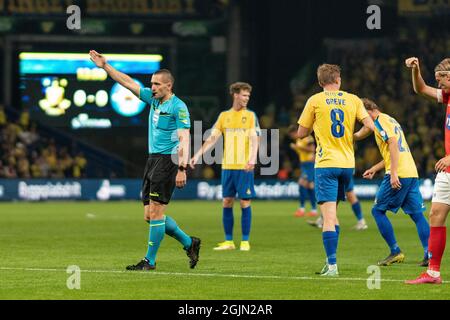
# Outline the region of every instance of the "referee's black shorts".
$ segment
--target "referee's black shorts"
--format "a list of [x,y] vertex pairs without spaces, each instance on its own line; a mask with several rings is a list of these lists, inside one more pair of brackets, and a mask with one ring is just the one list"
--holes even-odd
[[168,154],[150,154],[145,168],[142,186],[142,200],[144,205],[148,205],[151,200],[164,204],[168,204],[172,196],[177,181],[175,181],[178,169],[178,165],[172,161],[172,155]]

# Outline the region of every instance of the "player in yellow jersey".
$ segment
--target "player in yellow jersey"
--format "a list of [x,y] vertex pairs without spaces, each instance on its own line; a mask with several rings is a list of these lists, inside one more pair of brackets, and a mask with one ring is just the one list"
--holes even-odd
[[[389,247],[391,252],[386,258],[378,262],[378,265],[386,266],[404,261],[404,255],[397,243],[392,225],[386,215],[386,211],[391,211],[395,213],[401,208],[416,224],[417,231],[424,250],[424,257],[420,265],[428,267],[428,243],[430,228],[423,214],[425,208],[419,188],[418,174],[415,163],[400,125],[395,119],[384,113],[380,112],[380,108],[371,100],[364,98],[363,102],[365,107],[375,124],[375,138],[383,160],[364,172],[363,177],[371,180],[376,172],[385,169],[385,176],[376,195],[375,203],[372,209],[372,214],[377,224],[379,231]],[[365,136],[364,128],[354,134],[356,141]]]
[[240,200],[242,214],[241,218],[242,236],[240,251],[250,251],[249,239],[251,224],[251,199],[255,197],[254,180],[254,168],[256,163],[258,146],[258,137],[260,133],[259,123],[255,113],[247,109],[247,105],[250,98],[252,88],[248,83],[238,82],[230,85],[230,93],[233,99],[232,108],[221,113],[213,127],[211,135],[189,162],[192,169],[202,155],[214,145],[219,137],[223,135],[224,139],[224,147],[221,178],[223,201],[223,223],[225,235],[225,241],[218,244],[213,250],[232,250],[236,248],[233,239],[233,227],[234,223],[233,208],[234,200],[237,195]]
[[323,88],[322,92],[314,95],[309,98],[298,122],[299,126],[298,133],[300,138],[306,137],[314,131],[317,145],[315,163],[315,173],[316,195],[323,217],[322,237],[327,257],[327,261],[320,274],[324,276],[338,276],[338,272],[336,256],[339,233],[339,225],[337,217],[337,205],[340,200],[345,200],[345,192],[348,188],[354,172],[355,162],[353,144],[353,135],[356,120],[360,121],[364,126],[373,131],[374,125],[361,100],[355,95],[340,90],[341,82],[340,67],[336,65],[324,64],[318,67],[317,74],[319,85]]
[[[296,210],[295,217],[302,217],[305,215],[304,202],[308,196],[311,202],[312,210],[306,215],[311,216],[317,216],[314,182],[314,169],[315,147],[315,141],[313,137],[309,136],[303,139],[299,139],[297,133],[297,129],[295,125],[288,127],[288,132],[291,138],[296,143],[291,143],[290,146],[298,154],[300,163],[301,175],[299,182],[299,187],[300,207]],[[354,188],[353,175],[352,179],[345,191],[345,196],[350,203],[354,214],[357,219],[357,224],[352,228],[355,230],[366,230],[368,227],[363,216],[361,205],[355,193]],[[314,227],[323,228],[323,218],[321,214],[319,216],[315,221],[308,220],[307,223]]]
[[308,197],[311,205],[311,211],[306,214],[309,216],[316,216],[317,212],[314,185],[314,169],[315,147],[315,140],[311,135],[300,140],[297,135],[297,126],[293,125],[288,128],[288,134],[293,141],[290,145],[290,148],[294,150],[298,156],[300,164],[300,177],[298,181],[299,187],[299,196],[300,204],[295,213],[295,217],[301,217],[305,216],[305,202]]

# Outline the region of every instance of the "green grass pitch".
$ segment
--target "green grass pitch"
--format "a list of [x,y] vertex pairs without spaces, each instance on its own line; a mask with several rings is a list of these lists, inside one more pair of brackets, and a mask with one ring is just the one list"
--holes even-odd
[[[442,275],[445,283],[441,285],[406,286],[403,281],[417,276],[423,269],[416,264],[422,257],[422,250],[413,222],[402,212],[396,215],[389,213],[399,244],[406,256],[405,263],[381,268],[381,289],[367,289],[368,267],[389,253],[370,214],[371,202],[361,203],[370,229],[363,231],[350,230],[356,222],[348,203],[341,204],[339,211],[341,230],[338,250],[339,278],[326,280],[314,274],[324,265],[324,252],[320,230],[307,225],[306,218],[294,218],[295,201],[254,201],[250,252],[235,251],[219,252],[213,251],[213,247],[223,239],[221,205],[220,201],[172,201],[167,211],[188,234],[200,237],[203,242],[197,269],[189,270],[187,257],[178,242],[166,235],[158,253],[157,270],[149,272],[126,272],[124,266],[138,262],[146,254],[148,231],[148,225],[144,222],[142,205],[137,202],[59,202],[37,203],[0,203],[0,299],[173,299],[182,300],[211,299],[292,299],[450,299],[450,254],[448,249],[444,256]],[[70,264],[81,267],[80,289],[67,289],[67,279],[72,275],[65,271]],[[237,246],[240,240],[240,209],[235,205],[235,237]]]

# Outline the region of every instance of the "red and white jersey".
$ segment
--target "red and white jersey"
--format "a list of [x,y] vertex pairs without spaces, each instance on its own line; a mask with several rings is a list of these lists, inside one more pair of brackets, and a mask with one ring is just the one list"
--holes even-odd
[[[450,91],[446,91],[439,89],[437,91],[437,99],[439,103],[443,103],[446,107],[446,111],[445,128],[444,127],[445,135],[445,151],[446,155],[450,155]],[[450,174],[450,167],[447,167],[446,172]]]

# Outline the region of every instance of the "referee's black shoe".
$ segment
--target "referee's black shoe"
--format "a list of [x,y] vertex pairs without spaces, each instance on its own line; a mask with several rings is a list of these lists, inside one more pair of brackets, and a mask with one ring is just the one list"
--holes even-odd
[[199,253],[200,249],[201,239],[195,237],[191,237],[192,241],[192,242],[191,246],[187,249],[186,248],[186,253],[187,255],[190,259],[189,264],[191,269],[194,269],[199,259]]
[[145,258],[135,265],[130,265],[126,267],[126,270],[137,271],[141,270],[143,271],[152,270],[153,270],[157,267],[154,265],[150,265],[149,261]]

